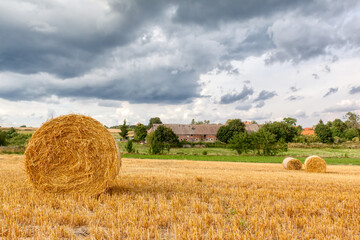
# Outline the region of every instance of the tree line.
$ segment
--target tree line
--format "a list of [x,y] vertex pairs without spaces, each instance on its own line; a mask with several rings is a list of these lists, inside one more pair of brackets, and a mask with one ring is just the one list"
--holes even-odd
[[321,119],[315,127],[315,133],[318,138],[317,140],[323,143],[339,143],[347,141],[359,141],[360,133],[360,116],[355,113],[349,112],[344,116],[345,122],[340,119],[336,119],[333,121],[329,121],[325,124]]
[[[274,155],[280,152],[287,151],[289,142],[306,143],[320,142],[325,143],[340,143],[346,141],[359,141],[360,131],[360,116],[355,113],[349,112],[344,116],[345,122],[338,118],[333,121],[328,121],[325,125],[321,119],[318,124],[314,126],[315,135],[309,136],[304,136],[301,134],[303,130],[302,126],[297,126],[297,120],[294,118],[285,118],[281,121],[269,122],[263,124],[257,132],[246,132],[245,123],[238,119],[229,119],[226,124],[220,127],[216,135],[217,139],[227,147],[236,150],[238,154],[253,152],[260,155]],[[184,144],[190,144],[185,141],[179,142],[178,138],[172,130],[162,125],[157,128],[154,132],[147,134],[147,130],[152,128],[153,124],[161,124],[162,122],[159,117],[150,118],[148,126],[139,124],[134,127],[135,135],[135,141],[146,141],[149,145],[149,153],[154,154],[162,153],[166,150],[169,151],[171,147],[180,147]],[[128,131],[128,127],[124,119],[124,123],[120,127],[121,131],[120,135],[126,139]],[[210,124],[208,120],[197,122],[193,119],[191,124]],[[132,149],[132,141],[127,145],[131,144],[128,149]]]
[[6,131],[0,130],[0,146],[13,146],[24,147],[28,142],[32,135],[33,134],[28,134],[20,133],[16,132],[16,131],[13,127]]

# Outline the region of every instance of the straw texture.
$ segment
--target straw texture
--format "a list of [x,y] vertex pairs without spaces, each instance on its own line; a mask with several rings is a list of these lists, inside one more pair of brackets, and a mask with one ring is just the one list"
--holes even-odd
[[302,162],[301,164],[300,160],[290,157],[284,159],[282,164],[285,169],[290,170],[298,170],[302,169]]
[[34,133],[27,146],[25,153],[25,168],[30,180],[36,189],[56,193],[75,192],[84,193],[95,195],[103,192],[110,187],[118,174],[121,164],[121,158],[119,150],[115,141],[112,136],[101,123],[90,117],[75,114],[71,114],[52,119],[45,123]]
[[325,173],[326,171],[326,163],[321,157],[314,155],[313,156],[309,156],[305,161],[305,168],[306,172],[310,172]]

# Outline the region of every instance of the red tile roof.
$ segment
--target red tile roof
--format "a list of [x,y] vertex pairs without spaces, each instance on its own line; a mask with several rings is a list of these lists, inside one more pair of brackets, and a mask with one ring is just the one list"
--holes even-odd
[[314,129],[312,128],[304,128],[304,129],[301,134],[304,135],[311,136],[315,134]]

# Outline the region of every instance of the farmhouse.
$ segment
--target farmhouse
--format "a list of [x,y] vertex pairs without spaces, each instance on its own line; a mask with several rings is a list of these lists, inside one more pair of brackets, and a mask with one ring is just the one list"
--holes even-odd
[[[171,128],[178,137],[180,141],[184,140],[190,142],[213,142],[217,141],[216,135],[219,129],[223,125],[211,124],[201,124],[197,125],[181,124],[154,124],[152,128],[151,128],[149,132],[155,131],[158,126],[162,125],[166,127]],[[252,132],[256,132],[260,129],[258,124],[245,124],[245,128],[248,133]]]

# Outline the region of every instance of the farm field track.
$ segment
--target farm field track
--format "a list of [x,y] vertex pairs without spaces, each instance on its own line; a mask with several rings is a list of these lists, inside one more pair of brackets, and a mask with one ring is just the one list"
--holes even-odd
[[326,174],[308,173],[304,171],[287,171],[279,164],[261,163],[207,162],[179,160],[133,159],[123,159],[123,165],[116,184],[107,192],[97,197],[91,197],[84,195],[55,195],[35,191],[27,181],[23,166],[23,155],[0,155],[0,239],[360,239],[360,166],[329,165]]

